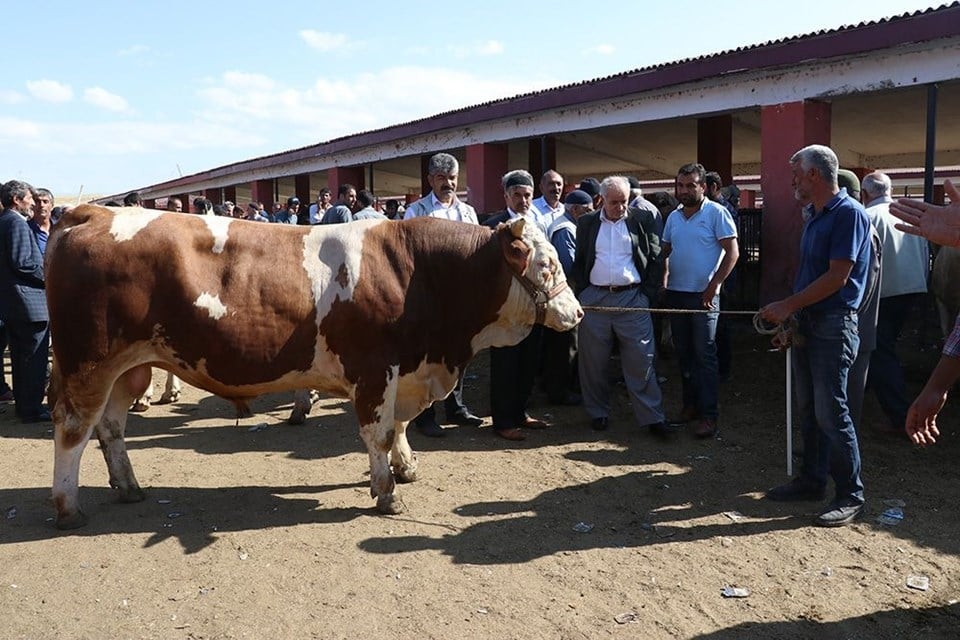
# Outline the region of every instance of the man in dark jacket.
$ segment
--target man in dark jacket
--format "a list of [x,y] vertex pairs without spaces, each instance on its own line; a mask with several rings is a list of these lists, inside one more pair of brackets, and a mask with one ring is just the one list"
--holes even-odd
[[9,338],[11,356],[16,415],[25,423],[50,421],[50,414],[42,405],[45,392],[49,344],[48,314],[46,304],[43,259],[36,241],[27,223],[33,207],[32,187],[23,181],[11,180],[0,187],[0,203],[4,207],[0,217],[0,308]]
[[573,272],[576,290],[586,313],[579,327],[579,376],[585,409],[592,419],[592,429],[600,431],[607,430],[610,410],[608,366],[615,340],[619,344],[623,374],[637,422],[660,436],[669,432],[664,422],[661,393],[655,372],[653,326],[649,312],[627,311],[610,312],[589,310],[585,307],[649,308],[663,282],[662,264],[659,260],[660,247],[650,212],[627,207],[630,190],[627,178],[613,175],[601,182],[602,208],[597,212],[583,215],[578,222]]

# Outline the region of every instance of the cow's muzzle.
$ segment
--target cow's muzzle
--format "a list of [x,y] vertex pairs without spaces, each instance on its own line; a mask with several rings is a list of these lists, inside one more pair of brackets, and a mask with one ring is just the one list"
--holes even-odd
[[536,312],[535,324],[544,324],[546,316],[546,312],[549,302],[558,296],[565,290],[569,288],[567,281],[560,282],[549,290],[535,285],[528,278],[513,272],[514,277],[529,294],[534,303]]

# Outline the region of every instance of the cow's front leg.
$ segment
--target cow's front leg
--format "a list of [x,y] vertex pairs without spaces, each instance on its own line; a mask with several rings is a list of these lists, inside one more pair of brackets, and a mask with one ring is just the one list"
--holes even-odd
[[166,380],[164,392],[157,404],[171,403],[179,401],[181,394],[181,384],[179,378],[171,372],[166,372]]
[[408,442],[406,435],[407,422],[399,421],[394,421],[395,433],[390,458],[392,472],[398,482],[413,482],[419,479],[417,472],[418,462]]
[[305,423],[306,416],[310,411],[315,400],[311,390],[303,389],[299,389],[294,392],[294,404],[287,422],[290,425],[301,425]]
[[396,492],[396,483],[388,462],[388,454],[393,441],[394,430],[382,421],[360,426],[360,435],[367,447],[370,461],[371,489],[371,496],[377,500],[377,508],[380,513],[387,514],[398,514],[404,510],[404,506]]

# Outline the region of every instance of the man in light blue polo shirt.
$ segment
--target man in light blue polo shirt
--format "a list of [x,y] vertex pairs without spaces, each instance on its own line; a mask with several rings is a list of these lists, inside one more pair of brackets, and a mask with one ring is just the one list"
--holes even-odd
[[680,168],[676,180],[676,188],[680,206],[667,220],[664,226],[662,248],[667,270],[664,304],[667,308],[689,310],[696,313],[674,314],[670,316],[674,342],[679,360],[682,378],[683,410],[671,426],[679,426],[698,419],[694,434],[703,438],[714,437],[718,431],[718,361],[715,341],[719,307],[719,295],[721,286],[734,267],[739,256],[736,225],[727,209],[705,197],[705,167],[693,162]]
[[766,498],[778,501],[818,501],[825,496],[828,473],[834,479],[836,497],[814,521],[819,526],[840,526],[852,522],[862,511],[865,498],[860,474],[861,466],[857,434],[849,413],[846,388],[849,371],[859,347],[857,310],[864,294],[871,249],[870,221],[862,206],[837,185],[839,161],[830,147],[811,145],[795,153],[790,161],[796,200],[811,203],[804,208],[805,223],[801,240],[800,262],[792,295],[762,307],[760,314],[765,321],[780,324],[796,313],[798,324],[792,359],[803,443],[803,461],[800,475],[789,482],[767,491]]

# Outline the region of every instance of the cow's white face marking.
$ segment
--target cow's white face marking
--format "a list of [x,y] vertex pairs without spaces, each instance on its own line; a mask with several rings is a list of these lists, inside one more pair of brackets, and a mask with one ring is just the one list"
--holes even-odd
[[200,216],[209,229],[213,236],[214,242],[212,250],[216,254],[222,253],[228,238],[228,228],[232,219],[228,217],[212,215]]
[[154,220],[160,217],[164,213],[156,212],[149,212],[141,208],[136,207],[116,208],[110,207],[115,214],[111,223],[110,233],[116,242],[121,242],[132,239],[136,234]]
[[194,306],[204,309],[208,312],[210,318],[217,320],[223,317],[227,312],[227,307],[221,301],[218,295],[212,295],[207,292],[203,292],[194,303]]

